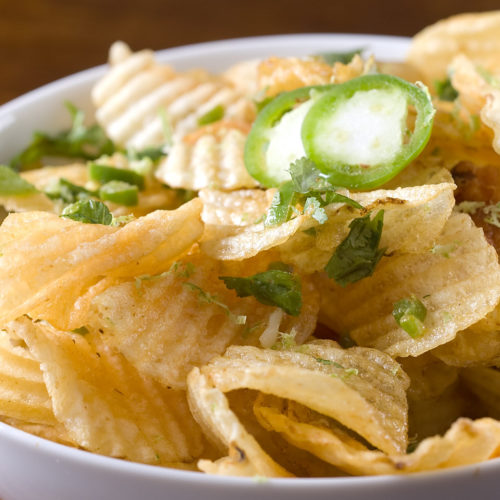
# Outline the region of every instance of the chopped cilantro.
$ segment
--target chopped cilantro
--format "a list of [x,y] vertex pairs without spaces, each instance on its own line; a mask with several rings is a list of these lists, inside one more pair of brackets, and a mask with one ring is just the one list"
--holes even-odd
[[15,171],[7,166],[0,165],[0,195],[13,196],[24,196],[38,192],[35,186],[24,179]]
[[222,119],[225,113],[225,109],[223,105],[218,105],[213,108],[198,118],[198,125],[201,126],[207,125],[218,121]]
[[130,161],[134,161],[138,160],[149,159],[154,163],[156,162],[164,156],[166,156],[165,145],[159,146],[153,146],[147,147],[141,150],[127,149],[127,156]]
[[343,64],[349,64],[356,55],[360,55],[363,52],[364,48],[354,49],[355,50],[334,52],[322,53],[317,54],[316,56],[322,59],[326,63],[330,65],[334,65],[335,63],[339,62]]
[[80,334],[81,335],[85,335],[89,333],[89,330],[84,326],[77,328],[73,330],[72,329],[72,333]]
[[460,245],[460,242],[456,241],[453,242],[448,244],[442,245],[436,244],[430,251],[434,254],[440,255],[446,258],[450,258],[451,254],[456,250],[457,250]]
[[397,324],[413,338],[421,337],[425,332],[424,322],[427,315],[427,310],[424,304],[414,296],[402,299],[396,302],[393,307],[393,316]]
[[434,82],[434,86],[439,99],[446,101],[454,101],[458,96],[458,92],[453,86],[449,77],[442,80],[437,80]]
[[106,205],[99,201],[90,199],[86,200],[81,200],[65,207],[60,217],[68,218],[77,221],[85,223],[109,225],[112,223],[113,217]]
[[486,203],[481,201],[464,201],[455,206],[455,210],[459,211],[457,212],[472,214],[476,213],[478,209],[483,207],[487,204]]
[[207,292],[197,285],[193,283],[189,282],[184,282],[183,285],[192,290],[198,293],[200,301],[210,304],[216,305],[222,308],[227,316],[231,318],[236,324],[240,325],[244,325],[246,322],[246,316],[242,315],[237,315],[233,314],[227,305],[219,301],[218,297]]
[[295,316],[299,315],[302,305],[301,283],[299,278],[290,272],[276,269],[272,269],[249,277],[237,277],[221,276],[219,279],[223,280],[227,288],[235,290],[239,297],[253,296],[260,302],[264,304],[279,307],[289,314]]
[[10,161],[10,166],[17,170],[22,170],[39,167],[42,158],[49,157],[81,158],[85,160],[91,160],[104,155],[113,154],[116,150],[114,143],[107,137],[103,129],[98,124],[88,127],[84,125],[85,116],[83,112],[67,101],[66,106],[72,118],[72,128],[52,136],[43,132],[35,132],[31,143],[19,154]]
[[297,333],[295,329],[291,328],[293,329],[289,333],[283,332],[278,332],[279,336],[278,343],[270,347],[275,350],[289,350],[294,349],[297,345],[295,338]]
[[380,210],[374,218],[370,221],[370,214],[359,218],[353,219],[350,224],[350,232],[337,248],[325,267],[328,276],[333,279],[342,286],[356,282],[368,276],[372,275],[377,264],[385,252],[385,248],[380,250],[379,245],[382,232],[384,211]]

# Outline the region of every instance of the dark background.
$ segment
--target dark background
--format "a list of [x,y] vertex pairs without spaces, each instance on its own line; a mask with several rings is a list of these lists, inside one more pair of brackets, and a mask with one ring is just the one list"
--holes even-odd
[[479,11],[500,8],[500,0],[477,0],[473,3],[460,0],[376,1],[344,0],[146,0],[89,0],[77,2],[69,0],[0,0],[0,104],[38,86],[74,72],[105,62],[109,45],[117,39],[123,39],[135,49],[146,48],[161,49],[179,45],[234,37],[284,33],[317,32],[366,33],[411,36],[427,25],[453,14],[472,10]]

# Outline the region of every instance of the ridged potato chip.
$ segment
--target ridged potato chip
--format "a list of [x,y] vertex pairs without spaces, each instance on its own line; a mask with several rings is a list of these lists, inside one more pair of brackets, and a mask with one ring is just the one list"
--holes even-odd
[[[319,320],[337,332],[348,332],[358,344],[379,349],[395,357],[416,356],[453,340],[458,332],[477,322],[495,308],[500,298],[500,269],[496,252],[487,242],[481,229],[477,228],[467,214],[454,214],[448,221],[441,235],[432,249],[423,253],[394,255],[382,258],[372,276],[342,288],[324,274],[317,277],[322,301]],[[395,302],[415,295],[427,309],[423,335],[414,339],[397,324],[392,313]]]
[[228,450],[228,456],[214,462],[207,460],[199,460],[198,467],[203,471],[215,474],[222,474],[271,477],[289,477],[292,475],[273,460],[260,446],[253,436],[249,434],[229,407],[228,401],[224,393],[213,384],[209,377],[200,372],[199,368],[194,368],[188,376],[188,398],[191,410],[195,418],[202,427],[206,435],[223,450]]
[[278,350],[231,346],[222,357],[215,358],[207,365],[201,368],[201,373],[207,376],[217,388],[224,392],[246,388],[294,400],[318,412],[333,418],[358,434],[375,446],[387,452],[397,453],[407,449],[407,407],[405,391],[408,385],[408,379],[398,364],[388,356],[371,349],[355,348],[344,350],[333,341],[315,341],[291,350]]
[[208,125],[201,135],[195,139],[194,143],[189,143],[184,139],[175,141],[168,155],[160,164],[155,174],[158,179],[171,187],[195,190],[206,188],[231,190],[236,189],[253,187],[258,184],[248,173],[245,167],[243,156],[246,138],[246,134],[231,126],[230,122],[224,128],[224,122],[219,122],[217,131],[213,126]]
[[294,332],[296,343],[302,343],[315,329],[319,300],[312,283],[304,279],[302,286],[302,311],[298,317],[289,316],[277,308],[259,303],[254,297],[239,298],[234,291],[226,287],[220,276],[245,276],[264,271],[272,257],[252,261],[224,264],[199,255],[194,255],[175,263],[169,271],[156,276],[144,275],[111,287],[95,298],[88,321],[91,326],[101,331],[103,339],[121,352],[140,372],[172,387],[184,388],[187,373],[194,367],[205,364],[215,355],[222,354],[230,343],[258,343],[259,338],[268,328],[278,310],[280,314],[277,324],[267,335],[277,339],[280,332]]
[[[86,224],[58,217],[53,214],[38,212],[25,217],[21,214],[11,214],[0,228],[0,244],[3,254],[0,264],[0,273],[3,283],[3,292],[0,302],[0,322],[7,322],[29,312],[33,318],[45,319],[61,329],[72,329],[81,326],[91,298],[112,284],[113,279],[147,273],[156,273],[167,269],[171,261],[191,247],[201,235],[204,226],[200,220],[201,201],[197,199],[184,205],[175,211],[157,211],[131,222],[120,228],[95,224]],[[11,242],[10,228],[16,226],[15,233],[19,236]],[[36,218],[40,221],[36,225],[29,222]]]
[[474,62],[487,68],[498,66],[500,59],[498,55],[500,51],[500,11],[456,15],[438,22],[425,28],[413,38],[407,57],[407,61],[419,70],[425,76],[425,82],[431,85],[437,79],[441,79],[446,76],[448,64],[457,54],[463,54],[471,58]]
[[0,418],[16,419],[22,422],[50,426],[54,426],[57,422],[52,409],[52,404],[47,391],[40,368],[40,363],[35,360],[25,348],[13,345],[8,334],[2,331],[0,335]]
[[199,429],[189,413],[185,393],[166,389],[146,378],[140,376],[125,360],[102,343],[98,334],[83,335],[60,331],[43,322],[34,324],[27,317],[8,324],[7,329],[26,342],[30,353],[39,363],[56,418],[64,425],[71,439],[81,447],[97,453],[151,464],[166,464],[172,462],[192,461],[202,450],[202,437]]
[[463,418],[458,419],[443,436],[430,437],[421,442],[412,454],[388,454],[370,449],[335,424],[326,420],[322,416],[309,411],[297,411],[297,407],[293,402],[288,404],[289,409],[278,401],[261,400],[261,404],[255,407],[260,422],[269,429],[280,433],[292,444],[310,452],[350,474],[365,475],[404,474],[472,464],[497,457],[500,452],[500,423],[489,418],[485,418],[474,421]]
[[198,120],[208,112],[218,106],[223,106],[225,118],[251,121],[254,117],[254,104],[244,97],[225,81],[200,70],[177,74],[171,67],[156,64],[151,51],[132,53],[122,50],[122,54],[101,81],[97,83],[92,92],[93,100],[98,109],[96,115],[98,121],[105,129],[110,138],[117,143],[140,149],[148,146],[166,143],[164,125],[160,114],[163,109],[175,136],[182,136],[198,127]]
[[[446,182],[421,186],[358,193],[340,192],[361,204],[365,208],[361,212],[347,205],[340,203],[334,203],[324,207],[328,219],[323,225],[314,219],[311,213],[306,213],[277,226],[266,226],[264,222],[250,223],[245,226],[213,224],[206,228],[201,245],[201,250],[213,258],[233,260],[248,258],[262,251],[278,246],[283,261],[293,265],[302,272],[309,273],[322,270],[330,258],[333,251],[348,234],[350,222],[355,218],[370,211],[384,210],[385,230],[382,234],[381,246],[386,247],[391,251],[415,252],[431,247],[441,231],[452,210],[454,204],[453,191],[455,184]],[[230,218],[221,216],[223,207],[219,207],[219,219],[224,221]],[[227,211],[232,211],[232,206],[228,204]]]

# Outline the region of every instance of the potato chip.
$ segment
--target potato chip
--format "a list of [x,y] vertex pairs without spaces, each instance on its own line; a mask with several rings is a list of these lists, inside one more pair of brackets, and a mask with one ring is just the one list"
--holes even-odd
[[468,328],[459,332],[454,340],[444,345],[439,347],[433,351],[434,355],[449,365],[465,367],[472,366],[490,366],[500,364],[500,307],[497,306],[492,312],[487,315],[481,320]]
[[261,62],[258,67],[258,89],[264,91],[266,96],[274,96],[281,92],[290,91],[300,87],[314,85],[323,85],[331,83],[341,83],[362,75],[373,65],[373,61],[369,60],[365,63],[359,55],[355,55],[351,62],[347,64],[336,62],[333,66],[325,62],[319,57],[298,58],[294,57],[281,58],[277,57],[271,57]]
[[57,421],[52,410],[52,405],[43,378],[39,362],[33,359],[27,350],[12,344],[6,332],[0,332],[0,415],[3,419],[7,418],[19,420],[26,423],[50,426],[57,425]]
[[[195,255],[176,262],[168,272],[156,276],[144,275],[109,288],[94,299],[89,324],[102,332],[103,341],[119,350],[140,372],[174,388],[184,388],[187,373],[195,366],[203,365],[216,355],[222,354],[230,343],[256,343],[277,309],[260,303],[253,297],[239,298],[233,290],[229,290],[219,276],[244,276],[267,270],[268,260],[262,258],[258,261],[226,264]],[[296,343],[302,343],[315,329],[319,300],[312,282],[304,280],[302,287],[302,312],[297,318],[283,313],[271,334],[277,339],[280,331],[294,332]]]
[[0,420],[6,424],[21,430],[45,439],[69,446],[76,447],[77,445],[71,441],[64,426],[59,423],[53,425],[43,424],[34,424],[21,420],[10,418],[0,418]]
[[198,368],[194,368],[188,376],[188,398],[191,410],[195,418],[202,427],[207,436],[222,449],[228,449],[228,457],[215,462],[200,460],[197,467],[206,472],[236,475],[272,477],[291,477],[289,473],[269,457],[260,446],[253,436],[246,431],[230,408],[226,397]]
[[408,379],[397,363],[388,356],[371,349],[355,348],[344,350],[333,341],[316,341],[291,350],[264,350],[253,347],[230,346],[224,356],[213,359],[208,365],[201,368],[201,373],[206,375],[216,387],[225,392],[243,388],[247,388],[294,400],[318,412],[331,417],[360,435],[376,447],[389,452],[396,453],[406,449],[407,431],[407,409],[405,389],[408,385]]
[[[201,234],[203,226],[199,218],[202,206],[200,200],[193,200],[173,212],[157,211],[129,223],[122,228],[77,222],[40,212],[24,218],[19,214],[10,215],[0,229],[0,242],[3,254],[0,264],[0,275],[3,281],[3,292],[0,302],[0,321],[5,322],[29,312],[33,318],[46,319],[59,328],[72,329],[81,326],[92,296],[111,285],[113,279],[145,273],[161,272],[167,268],[172,260],[190,248]],[[10,242],[9,227],[18,225],[16,232],[23,235]],[[36,216],[41,222],[37,226],[28,222]],[[27,221],[23,226],[19,227],[23,220]],[[3,237],[6,232],[6,240],[4,244]]]
[[258,81],[258,69],[261,62],[259,59],[253,59],[240,62],[233,65],[226,69],[222,75],[222,77],[231,83],[239,92],[248,97],[255,97],[259,90]]
[[460,14],[440,21],[425,28],[413,38],[407,57],[407,61],[419,70],[425,76],[425,82],[431,85],[437,79],[446,77],[448,64],[457,54],[463,54],[467,56],[477,64],[481,65],[488,69],[497,66],[500,61],[499,55],[500,49],[500,11],[469,14]]
[[[113,67],[94,88],[92,94],[94,102],[98,108],[96,115],[98,121],[105,129],[110,138],[117,143],[140,149],[148,146],[165,143],[164,120],[168,120],[175,134],[181,136],[197,128],[199,118],[217,106],[223,106],[226,118],[249,121],[254,118],[254,105],[223,80],[211,76],[203,71],[194,71],[178,74],[170,67],[157,64],[149,50],[127,55],[126,51],[120,49],[122,53]],[[166,113],[162,120],[160,114],[162,110]]]
[[202,219],[206,226],[206,231],[210,231],[210,226],[245,226],[257,222],[265,214],[271,203],[275,190],[273,189],[266,190],[254,189],[238,190],[230,192],[212,189],[203,189],[199,192],[199,196],[203,203]]
[[[349,233],[349,225],[352,220],[372,210],[384,209],[385,230],[382,234],[382,246],[386,246],[389,251],[417,252],[424,248],[430,248],[441,231],[454,206],[453,191],[455,184],[446,182],[440,184],[357,193],[341,192],[360,203],[365,208],[361,213],[344,204],[334,203],[325,207],[325,213],[329,219],[322,225],[313,217],[314,213],[306,213],[277,226],[266,226],[265,222],[249,223],[245,226],[213,224],[206,228],[201,245],[202,251],[214,258],[225,260],[232,260],[248,258],[262,251],[278,247],[283,261],[293,265],[302,273],[311,273],[323,269],[331,257],[333,251]],[[223,216],[223,208],[219,206],[218,215],[220,222],[230,220],[230,216]],[[232,212],[234,205],[228,203],[227,212]]]
[[99,334],[86,336],[59,331],[42,322],[35,324],[25,318],[9,323],[8,328],[25,341],[31,354],[40,364],[44,380],[51,398],[55,417],[64,424],[71,439],[80,446],[93,452],[147,463],[162,464],[179,461],[192,461],[202,450],[202,440],[200,431],[189,413],[185,393],[166,389],[146,378],[140,376],[121,356],[105,346],[99,338]]
[[245,167],[243,156],[246,137],[240,130],[233,128],[228,122],[228,128],[220,129],[215,133],[211,133],[208,126],[205,134],[201,135],[192,145],[184,140],[179,140],[174,143],[167,157],[160,164],[155,174],[158,179],[171,187],[178,188],[197,190],[209,187],[215,189],[224,189],[229,190],[256,186],[257,182],[249,175]]
[[[324,275],[317,277],[322,301],[320,320],[335,331],[348,332],[358,344],[379,349],[395,357],[416,356],[454,339],[458,331],[463,330],[478,321],[495,308],[500,296],[500,268],[495,250],[486,242],[482,230],[476,227],[467,214],[457,214],[450,217],[441,235],[431,251],[413,254],[394,255],[382,258],[372,276],[342,288]],[[423,303],[427,310],[424,334],[417,338],[413,338],[397,324],[392,314],[394,304],[401,299],[409,298],[413,295]]]
[[269,428],[281,433],[292,444],[308,451],[351,474],[370,475],[403,474],[472,464],[497,457],[500,451],[500,423],[489,418],[485,418],[474,421],[464,418],[458,419],[443,437],[439,436],[430,437],[421,442],[412,454],[387,454],[369,449],[342,429],[314,413],[302,411],[298,413],[304,420],[297,419],[295,404],[291,403],[292,409],[284,412],[280,402],[264,400],[264,404],[256,407],[259,420]]

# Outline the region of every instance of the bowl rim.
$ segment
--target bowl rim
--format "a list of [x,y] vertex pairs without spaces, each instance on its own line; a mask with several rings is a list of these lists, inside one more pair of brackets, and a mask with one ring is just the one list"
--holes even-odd
[[[248,486],[258,484],[263,487],[267,485],[288,489],[310,490],[312,488],[329,487],[334,494],[334,487],[356,487],[367,491],[382,484],[386,487],[404,480],[409,488],[425,480],[428,484],[436,482],[449,481],[468,474],[487,473],[498,473],[500,469],[500,458],[490,460],[485,462],[451,468],[400,475],[358,476],[314,478],[256,478],[225,476],[206,474],[196,471],[168,468],[128,461],[96,454],[85,450],[71,447],[36,436],[0,421],[0,439],[56,457],[75,464],[101,468],[114,473],[164,480],[190,483],[194,480],[201,485],[220,486]],[[299,39],[312,45],[321,45],[326,41],[348,47],[353,44],[365,46],[376,44],[387,45],[396,44],[402,54],[409,48],[410,38],[398,36],[344,33],[299,33],[294,34],[257,36],[227,39],[179,46],[155,51],[155,55],[159,61],[174,64],[193,52],[199,57],[209,54],[231,53],[251,44],[253,48],[266,48],[269,43],[285,47],[289,43]],[[77,84],[92,83],[104,74],[108,65],[103,64],[61,78],[32,90],[0,106],[0,119],[38,100],[48,98],[59,93],[61,89]]]

